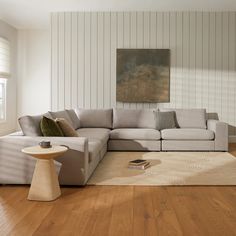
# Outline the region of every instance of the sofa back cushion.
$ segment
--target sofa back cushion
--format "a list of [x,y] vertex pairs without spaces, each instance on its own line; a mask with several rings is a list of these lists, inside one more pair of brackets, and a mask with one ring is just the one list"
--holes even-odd
[[80,128],[80,121],[74,109],[69,109],[71,110],[66,110],[71,119],[73,127],[75,130]]
[[73,128],[73,123],[70,117],[70,116],[66,110],[60,110],[62,111],[57,111],[55,112],[49,111],[49,113],[53,119],[59,118],[63,118],[63,119],[67,120],[67,121]]
[[156,125],[155,122],[155,114],[153,110],[142,110],[122,109],[113,109],[113,128],[154,128],[154,130]]
[[182,128],[197,128],[206,129],[206,109],[172,109],[166,108],[168,109],[161,109],[165,111],[168,110],[174,110],[176,114],[176,117],[177,127]]
[[80,128],[107,128],[111,129],[112,127],[112,109],[84,109],[80,108],[76,110],[76,111],[80,121]]
[[42,115],[30,116],[29,115],[20,117],[18,120],[20,126],[24,135],[27,136],[32,136],[30,137],[39,136],[43,136],[43,135],[40,128],[40,122],[43,116],[51,118],[49,117],[51,117],[49,113],[46,113]]

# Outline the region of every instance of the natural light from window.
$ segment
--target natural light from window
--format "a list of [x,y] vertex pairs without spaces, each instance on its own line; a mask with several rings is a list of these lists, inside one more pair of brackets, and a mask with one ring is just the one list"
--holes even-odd
[[10,44],[8,40],[4,38],[0,37],[0,122],[5,121],[6,119],[6,102],[7,80],[10,76]]

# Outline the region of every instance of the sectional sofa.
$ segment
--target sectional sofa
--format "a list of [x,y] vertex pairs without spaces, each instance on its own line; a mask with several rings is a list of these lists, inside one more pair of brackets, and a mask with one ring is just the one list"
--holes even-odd
[[[22,153],[21,149],[28,146],[36,145],[42,140],[49,140],[54,144],[61,145],[65,145],[69,147],[69,151],[55,161],[56,167],[59,174],[59,182],[63,185],[85,185],[91,175],[108,150],[109,151],[213,151],[228,151],[228,126],[226,123],[211,119],[207,119],[206,109],[167,109],[175,112],[176,122],[176,128],[156,130],[155,110],[136,110],[114,109],[77,109],[76,113],[79,119],[76,121],[71,115],[71,121],[74,127],[77,131],[80,137],[42,137],[40,134],[32,136],[25,135],[21,132],[14,133],[0,138],[0,184],[30,184],[35,164],[35,159]],[[25,116],[29,122],[30,129],[38,132],[39,124],[42,115],[38,116]],[[51,112],[43,115],[53,118],[66,117],[65,113],[71,114],[72,110],[67,110],[58,112]]]

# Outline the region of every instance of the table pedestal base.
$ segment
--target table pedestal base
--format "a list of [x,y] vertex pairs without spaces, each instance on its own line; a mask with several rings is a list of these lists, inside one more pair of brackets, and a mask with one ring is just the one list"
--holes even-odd
[[54,164],[53,159],[46,160],[38,159],[37,160],[34,172],[30,189],[28,196],[28,200],[45,201],[51,201],[57,199],[61,194],[61,192],[58,180],[58,176],[57,176]]

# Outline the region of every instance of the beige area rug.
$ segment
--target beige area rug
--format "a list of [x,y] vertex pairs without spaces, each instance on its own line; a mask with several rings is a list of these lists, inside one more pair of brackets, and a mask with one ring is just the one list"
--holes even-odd
[[[88,183],[88,185],[151,185],[155,186],[168,185],[236,185],[236,158],[230,154],[223,152],[150,152],[146,153],[142,152],[108,152],[93,174]],[[128,161],[139,158],[149,160],[151,163],[151,167],[145,170],[136,170],[127,168]]]

